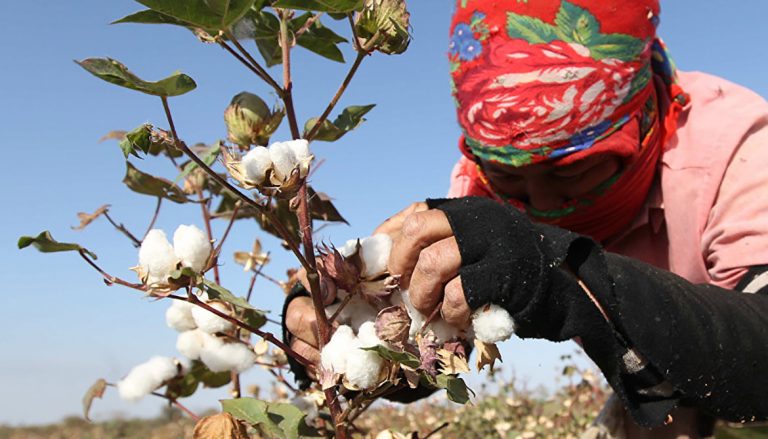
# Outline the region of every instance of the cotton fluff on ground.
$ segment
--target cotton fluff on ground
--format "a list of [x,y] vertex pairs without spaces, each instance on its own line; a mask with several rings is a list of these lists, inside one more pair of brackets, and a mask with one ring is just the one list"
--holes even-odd
[[173,239],[173,248],[176,255],[183,267],[189,267],[198,274],[204,269],[212,250],[210,241],[206,235],[197,227],[193,225],[179,225],[174,234]]
[[164,284],[172,271],[176,269],[178,259],[164,232],[159,229],[152,229],[147,234],[143,241],[139,250],[139,264],[148,275],[147,284],[151,285],[160,283]]
[[246,371],[253,366],[257,355],[244,343],[226,343],[220,339],[198,329],[179,334],[176,346],[178,351],[191,360],[200,359],[212,372],[220,372],[233,370],[239,373]]
[[[409,341],[415,342],[416,335],[420,332],[423,325],[426,321],[428,316],[426,316],[417,310],[411,303],[407,290],[402,290],[404,291],[392,293],[391,300],[392,305],[404,305],[411,320],[409,332]],[[453,339],[459,337],[461,331],[438,316],[428,325],[428,329],[431,329],[435,335],[439,344]]]
[[[361,248],[360,253],[365,266],[365,270],[361,275],[367,279],[372,279],[384,274],[387,270],[387,264],[393,243],[391,237],[386,234],[376,234],[359,240]],[[353,254],[356,248],[358,239],[347,241],[344,246],[338,249],[342,256],[347,257]]]
[[[233,328],[233,324],[227,320],[226,320],[199,306],[193,306],[191,313],[195,323],[198,328],[207,333],[212,334],[219,332],[226,332]],[[227,305],[221,302],[213,301],[206,303],[211,307],[225,314],[229,314],[230,311]],[[207,302],[207,297],[203,296],[202,300]]]
[[254,184],[260,184],[264,182],[268,170],[272,168],[272,162],[269,150],[263,146],[256,146],[245,155],[241,162],[245,171],[246,177],[249,180]]
[[156,356],[146,362],[136,366],[129,372],[127,376],[117,383],[117,388],[121,398],[130,401],[136,401],[149,394],[158,388],[165,382],[176,376],[179,372],[177,363],[173,358]]
[[368,321],[360,326],[357,337],[351,327],[344,325],[339,326],[328,344],[325,345],[321,353],[321,364],[323,368],[336,374],[343,374],[349,384],[361,389],[369,389],[377,384],[383,361],[375,352],[360,349],[385,344],[376,336],[374,322]]
[[515,324],[510,314],[504,309],[491,303],[490,305],[479,308],[472,313],[472,326],[475,333],[475,338],[485,343],[495,343],[509,339],[515,331]]
[[165,317],[167,326],[179,332],[188,331],[196,328],[197,327],[192,314],[192,310],[195,306],[188,302],[177,300],[172,300],[171,306],[166,310]]

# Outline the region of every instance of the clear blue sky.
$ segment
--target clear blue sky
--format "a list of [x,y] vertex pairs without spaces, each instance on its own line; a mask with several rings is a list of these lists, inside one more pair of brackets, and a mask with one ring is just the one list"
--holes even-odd
[[[43,255],[33,250],[16,251],[17,236],[50,229],[58,240],[79,242],[98,254],[101,265],[118,276],[131,277],[128,267],[136,265],[136,250],[102,219],[83,232],[72,231],[77,211],[91,211],[105,202],[112,204],[112,215],[140,234],[153,209],[153,199],[134,194],[122,186],[123,159],[115,143],[96,141],[111,129],[130,129],[146,121],[165,126],[158,99],[106,84],[81,71],[71,60],[108,55],[124,62],[142,77],[155,80],[179,68],[197,80],[198,90],[171,101],[180,135],[189,142],[212,142],[226,135],[221,113],[233,95],[246,89],[273,101],[266,88],[218,47],[199,44],[185,29],[156,26],[107,24],[141,7],[129,0],[75,2],[1,2],[6,34],[0,43],[3,64],[0,73],[0,124],[4,161],[2,180],[7,205],[3,219],[0,273],[4,290],[0,316],[0,423],[47,423],[78,412],[82,392],[99,376],[115,382],[134,365],[154,355],[175,355],[175,333],[165,327],[163,314],[167,304],[147,301],[130,290],[104,286],[97,275],[74,254]],[[458,133],[448,86],[446,51],[451,2],[444,0],[411,1],[414,41],[405,56],[375,56],[367,60],[340,105],[378,103],[363,126],[335,144],[314,143],[314,153],[327,161],[313,177],[313,186],[332,195],[351,225],[325,228],[319,236],[337,242],[368,234],[379,222],[411,202],[445,194],[450,168],[459,155],[455,147]],[[681,69],[709,71],[768,95],[766,50],[768,5],[764,0],[677,0],[663,2],[661,31]],[[345,67],[298,50],[294,62],[298,114],[303,120],[320,112],[340,81]],[[574,351],[573,343],[559,345],[514,341],[504,346],[505,363],[533,385],[552,383],[558,368],[557,356]],[[249,248],[254,236],[263,236],[253,224],[239,223],[224,253],[223,283],[235,292],[246,289],[248,277],[230,260],[231,251]],[[124,403],[111,392],[95,404],[94,417],[101,420],[114,414],[155,415],[163,402],[148,399],[138,404]],[[171,233],[179,223],[202,225],[197,208],[166,204],[158,225]],[[256,305],[277,311],[283,299],[280,292],[264,283],[257,288]],[[271,239],[264,240],[277,256],[267,272],[279,278],[292,261]],[[214,406],[216,399],[226,397],[223,390],[190,401],[193,410]],[[168,167],[155,163],[141,163],[142,168],[173,177]],[[247,376],[246,382],[264,382],[264,376],[259,372]],[[287,136],[282,129],[274,139]]]

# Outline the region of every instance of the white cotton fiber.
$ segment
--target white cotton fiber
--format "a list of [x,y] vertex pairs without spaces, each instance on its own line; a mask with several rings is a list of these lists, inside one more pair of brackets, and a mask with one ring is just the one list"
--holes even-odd
[[293,153],[295,160],[295,166],[298,166],[300,172],[300,176],[304,179],[307,175],[309,170],[309,165],[313,158],[310,152],[308,140],[303,139],[294,140],[285,142]]
[[282,182],[287,180],[290,176],[292,171],[297,165],[297,159],[293,150],[288,142],[275,142],[269,146],[270,157],[272,161],[274,174],[278,181]]
[[351,327],[342,325],[337,328],[328,344],[324,346],[321,352],[321,365],[327,371],[332,371],[338,374],[342,374],[346,372],[346,354],[349,350],[349,346],[357,346],[359,343]]
[[[393,305],[404,305],[408,314],[411,319],[411,324],[409,330],[409,341],[414,342],[417,334],[419,334],[428,317],[417,310],[412,304],[408,294],[408,289],[403,291],[393,293],[390,300]],[[436,337],[438,343],[443,343],[459,336],[462,331],[441,318],[437,316],[426,328],[432,330]]]
[[[233,324],[227,320],[220,317],[199,306],[194,306],[192,309],[192,315],[196,325],[201,330],[207,333],[212,334],[219,332],[226,332],[233,328]],[[228,306],[223,303],[215,301],[208,302],[209,306],[226,314],[230,313]]]
[[176,347],[179,352],[187,358],[194,360],[200,358],[200,353],[207,344],[216,343],[219,341],[215,337],[198,329],[187,331],[180,333],[177,339]]
[[427,327],[433,331],[436,337],[439,344],[449,341],[456,338],[460,335],[460,329],[450,324],[441,318],[438,317],[432,321]]
[[492,304],[486,307],[482,307],[473,312],[472,317],[472,325],[476,338],[485,343],[494,343],[506,340],[511,337],[515,330],[515,324],[510,314],[504,309],[496,305]]
[[175,254],[181,262],[182,266],[189,267],[197,273],[201,272],[205,267],[212,250],[210,241],[206,235],[197,227],[193,225],[180,225],[176,230],[173,237],[174,242],[173,246]]
[[255,184],[260,184],[264,182],[268,170],[272,168],[272,162],[269,150],[263,146],[256,146],[245,155],[241,162],[246,174],[246,178]]
[[192,315],[192,308],[195,306],[188,302],[177,300],[172,300],[171,306],[166,310],[165,317],[167,326],[180,332],[192,330],[196,328],[197,326]]
[[369,321],[362,324],[359,329],[357,336],[360,343],[362,347],[372,347],[377,345],[381,345],[386,346],[386,344],[377,336],[374,321]]
[[224,343],[220,341],[211,343],[206,342],[200,354],[201,361],[213,372],[234,371],[241,373],[252,367],[257,358],[254,352],[245,344],[236,342],[232,343]]
[[375,278],[383,274],[387,271],[387,265],[393,242],[390,236],[386,234],[376,234],[361,240],[361,255],[365,265],[365,271],[362,276],[369,279]]
[[176,269],[178,261],[173,248],[168,241],[164,232],[159,229],[152,229],[147,234],[143,241],[139,250],[139,264],[148,275],[147,282],[148,285],[167,283],[167,279],[171,272]]
[[177,363],[173,358],[156,356],[146,362],[136,366],[129,372],[127,376],[117,383],[118,392],[121,398],[130,401],[136,401],[149,394],[164,384],[163,383],[177,375],[178,371]]
[[355,295],[342,310],[340,317],[352,327],[356,331],[358,331],[361,325],[366,322],[375,320],[378,313],[376,309],[358,295]]
[[378,382],[380,373],[383,363],[383,359],[376,353],[372,351],[368,351],[358,348],[347,354],[347,361],[345,377],[350,384],[361,389],[368,389],[374,387]]

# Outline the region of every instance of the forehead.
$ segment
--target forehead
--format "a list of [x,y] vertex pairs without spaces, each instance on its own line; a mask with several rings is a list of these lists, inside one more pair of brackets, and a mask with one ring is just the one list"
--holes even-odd
[[558,162],[547,162],[517,167],[512,166],[492,161],[480,161],[483,168],[494,173],[505,174],[515,176],[527,177],[546,174],[555,170],[572,170],[577,171],[583,169],[587,169],[595,165],[608,161],[617,159],[619,157],[614,154],[595,154],[564,164],[558,164]]

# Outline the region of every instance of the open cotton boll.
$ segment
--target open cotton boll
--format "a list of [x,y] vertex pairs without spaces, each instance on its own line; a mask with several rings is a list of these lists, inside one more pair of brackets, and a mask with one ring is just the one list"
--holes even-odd
[[148,232],[141,245],[139,251],[139,264],[148,275],[147,282],[150,285],[160,283],[164,284],[172,271],[176,269],[178,259],[164,232],[159,229],[153,229]]
[[173,358],[156,356],[146,362],[136,366],[129,372],[127,376],[117,383],[118,392],[121,398],[130,401],[136,401],[147,395],[161,386],[163,383],[177,375],[178,371],[178,367],[176,362]]
[[197,273],[201,272],[205,267],[212,250],[211,243],[207,236],[197,227],[193,225],[180,225],[176,230],[173,237],[174,242],[173,246],[175,254],[181,262],[182,266],[189,267]]
[[187,302],[176,300],[172,300],[171,306],[166,310],[165,317],[167,326],[179,332],[188,331],[196,328],[197,326],[192,315],[192,310],[195,306]]
[[374,321],[376,319],[378,312],[375,308],[358,295],[355,295],[347,304],[342,311],[340,316],[344,321],[348,321],[350,326],[357,332],[364,322]]
[[365,265],[365,270],[363,277],[371,279],[379,276],[383,274],[387,271],[387,264],[390,254],[393,242],[390,236],[382,233],[383,234],[376,234],[361,240],[361,255]]
[[447,341],[457,338],[461,333],[460,329],[452,325],[451,325],[441,318],[437,318],[428,325],[428,328],[432,330],[437,338],[437,342],[441,344]]
[[293,150],[287,142],[276,142],[269,146],[270,157],[272,161],[274,176],[280,181],[286,181],[290,176],[292,171],[297,165],[297,159]]
[[504,309],[491,303],[489,306],[480,308],[474,311],[472,315],[472,325],[476,338],[485,343],[495,343],[509,339],[515,330],[515,324],[510,314]]
[[411,324],[409,330],[409,340],[411,341],[415,340],[416,335],[420,332],[423,325],[426,321],[427,317],[413,307],[408,294],[408,290],[402,290],[401,292],[392,294],[390,298],[392,305],[404,305],[411,320]]
[[368,389],[374,387],[378,382],[381,369],[383,365],[383,359],[376,353],[372,351],[367,351],[360,348],[365,346],[359,345],[348,353],[346,357],[346,368],[345,377],[349,383],[361,389]]
[[309,170],[309,166],[313,158],[310,152],[308,140],[303,139],[293,140],[284,142],[293,152],[295,159],[295,164],[299,169],[301,178],[305,178],[307,175]]
[[260,184],[264,182],[268,170],[273,166],[269,150],[263,146],[256,146],[247,153],[243,158],[241,162],[246,174],[246,178],[255,184]]
[[187,358],[194,360],[200,358],[200,353],[206,345],[221,343],[217,338],[209,334],[198,329],[186,331],[179,334],[176,345],[178,351]]
[[[233,328],[233,324],[232,323],[218,316],[199,306],[194,306],[191,311],[194,321],[198,328],[207,333],[212,334],[219,332],[225,332]],[[230,313],[229,308],[223,303],[214,301],[208,303],[209,306],[226,314]]]
[[371,347],[379,345],[386,346],[388,345],[378,337],[376,333],[375,325],[375,321],[369,321],[362,324],[359,329],[357,337],[362,347]]
[[323,348],[321,352],[321,364],[324,369],[339,374],[345,373],[346,369],[346,358],[350,346],[357,346],[359,343],[351,327],[344,325],[340,325],[336,330],[328,343]]
[[257,358],[254,352],[246,345],[242,343],[224,343],[219,341],[218,343],[206,343],[200,353],[200,359],[212,372],[234,371],[241,373],[251,368],[254,364]]

